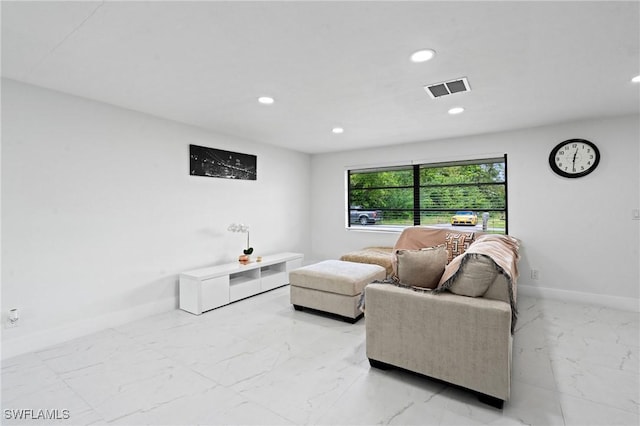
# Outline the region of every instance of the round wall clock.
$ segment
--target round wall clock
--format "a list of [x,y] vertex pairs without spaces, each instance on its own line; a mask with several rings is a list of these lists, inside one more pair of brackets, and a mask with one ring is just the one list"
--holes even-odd
[[549,163],[552,170],[558,175],[569,178],[576,178],[585,176],[593,171],[597,167],[600,160],[600,154],[598,149],[592,142],[582,139],[570,139],[559,144],[552,149],[549,156]]

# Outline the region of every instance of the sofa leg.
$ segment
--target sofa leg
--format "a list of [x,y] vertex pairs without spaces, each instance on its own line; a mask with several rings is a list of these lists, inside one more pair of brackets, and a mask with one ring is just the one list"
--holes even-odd
[[376,368],[382,370],[387,370],[391,368],[392,366],[389,364],[376,360],[369,358],[369,362],[371,367]]
[[478,397],[479,401],[483,403],[491,406],[498,409],[503,409],[504,400],[488,395],[484,394],[478,394]]
[[302,311],[304,308],[302,306],[294,304],[293,306],[296,311]]

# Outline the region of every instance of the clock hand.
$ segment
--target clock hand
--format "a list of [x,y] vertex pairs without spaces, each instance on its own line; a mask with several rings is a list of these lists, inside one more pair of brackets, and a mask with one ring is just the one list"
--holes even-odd
[[574,152],[573,161],[573,169],[574,173],[576,171],[575,168],[575,163],[577,155],[578,150],[577,148],[575,154]]

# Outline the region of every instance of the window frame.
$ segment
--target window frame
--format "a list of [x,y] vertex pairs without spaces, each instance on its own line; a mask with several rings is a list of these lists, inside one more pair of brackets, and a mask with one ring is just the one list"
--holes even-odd
[[[509,235],[508,170],[507,153],[479,157],[431,162],[424,161],[404,163],[397,163],[386,165],[354,166],[345,168],[345,185],[346,229],[355,231],[378,232],[400,232],[409,226],[429,226],[421,224],[422,214],[426,211],[451,211],[455,209],[427,209],[421,208],[421,190],[424,188],[442,186],[458,187],[471,186],[504,186],[504,209],[489,208],[485,209],[469,209],[460,207],[454,210],[464,210],[504,212],[505,223],[504,234]],[[387,187],[372,187],[366,189],[411,189],[413,193],[413,209],[388,209],[388,211],[412,211],[413,225],[378,225],[374,226],[351,223],[351,174],[356,173],[377,172],[400,170],[413,170],[413,184],[409,186]],[[427,185],[421,185],[421,178],[420,171],[424,168],[440,168],[454,166],[489,164],[492,163],[504,163],[504,180],[499,182],[486,182]],[[459,229],[449,225],[446,229]]]

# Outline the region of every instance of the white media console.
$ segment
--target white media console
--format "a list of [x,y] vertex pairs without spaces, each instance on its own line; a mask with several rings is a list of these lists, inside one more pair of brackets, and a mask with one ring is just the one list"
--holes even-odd
[[298,253],[282,253],[263,257],[261,263],[254,260],[244,265],[237,262],[198,269],[180,273],[179,296],[180,309],[198,315],[204,312],[259,293],[289,284],[289,272],[302,266],[303,255]]

